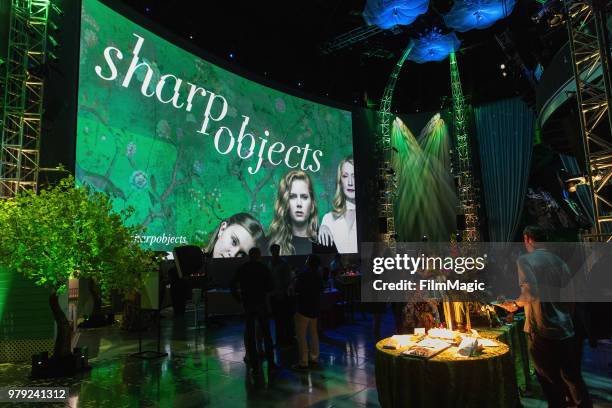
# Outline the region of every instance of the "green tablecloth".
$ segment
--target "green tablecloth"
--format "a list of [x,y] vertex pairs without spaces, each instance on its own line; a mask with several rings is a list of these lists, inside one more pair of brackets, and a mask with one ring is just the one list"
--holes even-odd
[[494,407],[499,408],[520,406],[511,352],[508,346],[502,343],[495,347],[487,347],[480,356],[469,358],[456,358],[456,347],[451,348],[428,360],[400,356],[401,350],[384,350],[385,338],[376,344],[376,361],[375,365],[377,389],[380,403],[383,408],[400,407]]
[[527,339],[525,333],[523,333],[523,320],[517,320],[511,324],[506,324],[499,328],[475,328],[482,337],[484,337],[496,339],[510,346],[510,349],[515,368],[517,383],[520,390],[524,391],[529,388],[530,378],[529,357],[527,345]]

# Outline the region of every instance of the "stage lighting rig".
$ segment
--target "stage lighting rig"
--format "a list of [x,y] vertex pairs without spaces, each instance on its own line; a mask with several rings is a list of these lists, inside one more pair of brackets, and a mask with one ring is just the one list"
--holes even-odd
[[585,185],[587,184],[586,179],[584,176],[577,176],[579,177],[574,177],[564,180],[564,185],[566,190],[572,193],[575,193],[578,185]]
[[[563,181],[563,186],[567,191],[571,193],[575,193],[579,185],[589,185],[589,182],[587,180],[588,177],[584,175],[570,175],[572,176],[567,176],[563,178],[562,183]],[[593,181],[596,182],[603,180],[604,175],[598,173],[593,175]]]
[[[57,5],[52,0],[49,4],[49,9],[47,23],[47,28],[46,32],[47,36],[47,43],[51,46],[47,46],[46,59],[51,62],[56,63],[60,60],[53,51],[58,49],[60,46],[60,42],[50,33],[52,32],[56,34],[60,32],[60,28],[57,22],[52,20],[53,17],[56,20],[64,16],[64,11]],[[55,17],[53,16],[55,13]]]
[[531,16],[531,20],[535,23],[538,24],[544,18],[548,15],[553,4],[557,2],[559,0],[549,0],[542,2],[538,1],[541,5],[539,10],[534,14]]
[[[524,61],[516,48],[514,41],[507,30],[495,35],[495,38],[498,44],[506,56],[508,63],[518,67],[523,76],[527,81],[532,89],[535,89],[536,83],[533,76],[533,72],[528,69]],[[508,68],[508,65],[504,65],[504,68]]]
[[63,10],[59,7],[53,2],[51,2],[50,5],[51,10],[55,12],[58,16],[63,17],[64,15],[64,14]]
[[[320,51],[323,55],[328,55],[343,49],[351,47],[384,32],[384,33],[396,36],[404,32],[406,27],[413,23],[417,17],[427,12],[429,5],[429,0],[387,0],[383,1],[375,0],[367,0],[362,15],[365,21],[366,25],[355,28],[345,33],[341,34],[330,40],[321,46]],[[393,54],[388,51],[383,47],[376,47],[368,47],[364,54],[370,57],[374,57],[387,59],[392,58]]]
[[369,47],[369,48],[363,51],[362,55],[365,57],[384,59],[387,60],[393,58],[394,54],[392,51],[385,49],[381,47],[377,48],[378,47]]
[[342,34],[327,42],[320,48],[320,52],[325,55],[331,54],[337,51],[361,42],[382,32],[383,30],[376,26],[372,25],[373,26],[364,26],[356,28],[346,33]]
[[53,36],[49,35],[48,36],[48,40],[51,45],[54,49],[57,49],[59,47],[59,43],[58,42]]
[[565,16],[561,13],[555,13],[555,14],[551,16],[548,20],[548,24],[550,28],[556,28],[564,25],[565,23]]
[[565,21],[563,13],[563,3],[559,0],[548,0],[540,2],[541,7],[535,14],[531,16],[531,20],[535,23],[538,24],[543,21],[546,21],[549,27],[554,28],[561,26]]
[[55,63],[59,62],[59,57],[52,52],[53,51],[48,51],[47,53],[47,57],[50,61]]

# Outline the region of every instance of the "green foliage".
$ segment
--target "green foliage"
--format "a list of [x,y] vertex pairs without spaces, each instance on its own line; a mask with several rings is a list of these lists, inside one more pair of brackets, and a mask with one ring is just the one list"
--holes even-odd
[[103,292],[113,289],[125,292],[139,288],[147,273],[156,267],[153,253],[142,249],[131,237],[141,232],[138,227],[125,226],[125,221],[131,211],[114,212],[110,198],[106,194],[92,191],[84,187],[76,187],[73,177],[68,177],[54,187],[36,193],[24,192],[12,199],[0,200],[0,262],[3,267],[19,272],[37,285],[46,287],[55,293],[61,293],[66,289],[69,277],[93,278],[101,287]]

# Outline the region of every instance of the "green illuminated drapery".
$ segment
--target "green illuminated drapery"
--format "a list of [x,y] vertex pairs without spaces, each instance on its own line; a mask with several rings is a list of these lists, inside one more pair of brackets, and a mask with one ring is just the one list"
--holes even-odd
[[450,176],[449,143],[448,129],[439,114],[435,114],[421,132],[417,139],[407,126],[398,118],[393,121],[391,136],[391,144],[397,150],[393,158],[393,167],[396,172],[397,183],[395,205],[395,225],[400,241],[419,241],[423,235],[427,235],[432,242],[446,242],[451,232],[455,230],[455,214],[458,203]]
[[495,242],[502,242],[511,241],[514,237],[522,208],[528,181],[534,132],[534,113],[521,99],[510,99],[475,108],[475,119],[480,156],[484,195],[487,215],[490,241]]

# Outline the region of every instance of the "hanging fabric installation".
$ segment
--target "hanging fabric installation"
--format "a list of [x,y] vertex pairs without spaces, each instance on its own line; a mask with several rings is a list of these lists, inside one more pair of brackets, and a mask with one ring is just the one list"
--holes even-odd
[[408,59],[418,63],[423,63],[435,61],[441,61],[447,58],[450,53],[459,49],[460,42],[455,33],[451,32],[445,35],[440,28],[434,27],[414,40],[414,46],[408,58]]
[[375,25],[382,29],[390,29],[398,25],[410,25],[420,15],[426,12],[429,6],[429,0],[368,0],[363,11],[363,17],[368,25]]
[[463,32],[475,29],[484,29],[489,27],[499,20],[505,18],[511,14],[516,3],[516,0],[456,0],[450,12],[445,15],[444,19],[447,26],[459,32]]
[[489,230],[489,241],[494,242],[507,242],[513,240],[522,209],[529,176],[534,132],[535,113],[520,99],[510,99],[475,108],[475,117],[477,138],[479,147],[485,204]]

